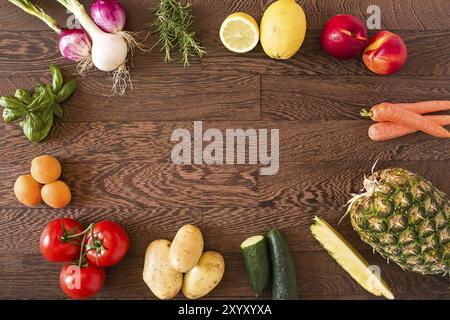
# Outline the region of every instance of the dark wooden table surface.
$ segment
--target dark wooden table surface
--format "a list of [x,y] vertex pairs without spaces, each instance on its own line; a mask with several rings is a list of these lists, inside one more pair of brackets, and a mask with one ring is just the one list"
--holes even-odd
[[[450,98],[450,4],[448,0],[306,0],[300,1],[307,15],[308,29],[306,40],[300,52],[288,61],[274,61],[265,56],[260,47],[248,54],[236,55],[226,50],[220,43],[218,29],[225,16],[235,11],[246,11],[258,19],[270,0],[194,0],[195,26],[208,53],[203,60],[193,59],[191,68],[185,70],[180,64],[164,64],[160,51],[136,55],[132,74],[134,90],[121,97],[107,97],[112,80],[101,72],[91,72],[84,78],[77,77],[74,66],[60,58],[56,48],[56,35],[36,19],[26,15],[6,1],[0,2],[0,95],[12,94],[16,87],[32,87],[40,82],[49,81],[48,64],[54,63],[62,67],[65,76],[79,78],[79,87],[75,95],[65,106],[65,118],[58,121],[49,139],[42,144],[32,144],[25,139],[17,125],[0,125],[0,298],[37,299],[47,298],[56,299],[65,298],[58,286],[59,266],[44,261],[39,252],[39,236],[45,224],[56,217],[71,216],[85,223],[106,218],[116,220],[126,228],[133,244],[125,260],[107,271],[107,283],[98,298],[151,299],[152,295],[142,280],[144,250],[151,241],[160,238],[172,239],[177,229],[185,223],[195,223],[203,229],[207,248],[223,252],[226,262],[226,272],[223,280],[208,298],[246,299],[251,297],[238,244],[247,237],[277,226],[286,232],[295,255],[299,278],[299,290],[302,299],[370,299],[375,298],[358,286],[330,257],[311,236],[308,229],[314,215],[318,215],[337,225],[350,194],[360,189],[363,174],[368,172],[376,159],[380,159],[379,167],[402,166],[425,176],[444,192],[450,193],[450,159],[449,142],[418,134],[385,143],[372,143],[367,136],[369,121],[359,119],[359,110],[385,100],[396,102]],[[172,164],[170,135],[175,128],[192,128],[194,120],[204,120],[204,127],[231,128],[280,128],[280,172],[274,176],[260,176],[256,165],[222,166],[192,165],[179,166]],[[380,5],[383,28],[394,31],[403,37],[409,49],[409,60],[404,70],[393,76],[386,77],[371,75],[359,60],[337,61],[321,52],[319,41],[320,31],[327,19],[338,13],[354,14],[364,19],[369,4]],[[63,210],[52,210],[45,206],[29,209],[17,203],[12,190],[16,176],[28,172],[32,157],[49,153],[62,160],[64,177],[74,193],[71,205]],[[337,228],[371,263],[381,266],[382,273],[399,299],[449,299],[449,278],[409,273],[373,254],[370,247],[363,245],[347,219]],[[128,30],[150,30],[152,1],[124,0],[129,19]],[[69,15],[55,1],[39,1],[46,10],[63,24]],[[148,45],[155,43],[155,37],[149,37]]]

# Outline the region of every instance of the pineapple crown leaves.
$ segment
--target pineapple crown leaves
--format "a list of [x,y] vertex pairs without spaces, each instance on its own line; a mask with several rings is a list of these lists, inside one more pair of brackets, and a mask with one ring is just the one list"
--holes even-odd
[[374,177],[375,168],[379,161],[379,159],[377,159],[373,165],[371,169],[372,178],[370,179],[365,176],[367,175],[364,175],[363,186],[363,188],[359,191],[364,193],[357,194],[353,193],[351,194],[352,198],[343,206],[347,208],[346,212],[339,221],[339,225],[349,214],[354,204],[360,199],[366,197],[371,197],[376,191],[380,191],[379,186],[379,182],[376,177]]

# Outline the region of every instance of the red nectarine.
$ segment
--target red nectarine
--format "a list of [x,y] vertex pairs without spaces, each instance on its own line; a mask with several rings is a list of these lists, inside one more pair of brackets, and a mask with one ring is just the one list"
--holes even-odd
[[366,65],[373,73],[385,75],[392,74],[402,69],[407,59],[407,49],[405,44],[401,37],[389,31],[380,31],[370,41],[363,54],[363,60]]
[[357,57],[362,52],[368,41],[367,29],[362,21],[356,17],[351,15],[336,15],[327,22],[321,36],[321,43],[324,50],[333,57],[341,59],[348,59]]

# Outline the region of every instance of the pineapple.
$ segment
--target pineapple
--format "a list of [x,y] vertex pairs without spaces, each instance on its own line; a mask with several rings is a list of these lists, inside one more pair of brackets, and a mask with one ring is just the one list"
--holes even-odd
[[314,218],[315,223],[309,227],[313,235],[345,271],[347,271],[352,278],[367,291],[377,296],[381,296],[381,295],[390,300],[395,299],[393,294],[385,282],[380,276],[375,274],[370,268],[368,262],[352,247],[350,243],[345,240],[341,234],[340,234],[323,219],[316,217]]
[[396,263],[405,270],[426,274],[448,274],[450,270],[450,203],[446,195],[437,189],[428,181],[416,174],[401,168],[392,168],[379,171],[364,179],[364,188],[365,192],[354,196],[349,202],[348,212],[354,229],[358,232],[362,240],[370,245],[384,257]]

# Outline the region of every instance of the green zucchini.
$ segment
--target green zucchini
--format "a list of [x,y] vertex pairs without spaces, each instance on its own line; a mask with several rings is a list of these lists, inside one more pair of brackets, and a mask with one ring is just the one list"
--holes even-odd
[[240,246],[251,287],[256,296],[261,295],[269,283],[270,275],[270,266],[266,238],[260,234],[249,238],[242,242]]
[[297,275],[293,257],[286,238],[280,230],[272,229],[267,235],[272,266],[272,276],[273,280],[272,293],[272,298],[275,300],[298,300],[298,288]]

